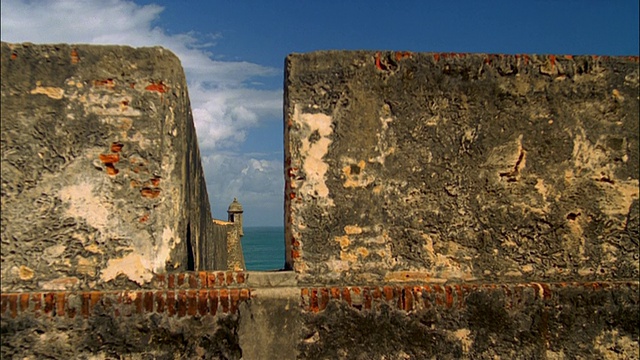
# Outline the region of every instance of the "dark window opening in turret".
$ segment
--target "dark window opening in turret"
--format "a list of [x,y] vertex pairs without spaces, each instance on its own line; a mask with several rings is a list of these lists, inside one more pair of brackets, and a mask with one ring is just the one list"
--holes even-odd
[[191,238],[191,229],[190,222],[187,226],[186,242],[187,250],[187,271],[194,271],[195,269],[195,265],[193,248]]

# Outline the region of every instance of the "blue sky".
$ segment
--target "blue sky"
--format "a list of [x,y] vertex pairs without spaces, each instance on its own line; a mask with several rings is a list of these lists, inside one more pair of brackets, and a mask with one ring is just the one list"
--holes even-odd
[[71,0],[49,1],[1,0],[1,37],[3,41],[45,43],[54,42],[120,44],[139,46],[161,45],[171,49],[181,58],[189,83],[189,88],[213,213],[216,218],[226,218],[226,208],[235,196],[244,204],[247,226],[283,225],[283,186],[282,91],[284,58],[288,53],[330,49],[407,50],[417,52],[543,53],[564,54],[639,55],[639,0],[425,1],[339,1],[335,0],[313,1],[177,1]]

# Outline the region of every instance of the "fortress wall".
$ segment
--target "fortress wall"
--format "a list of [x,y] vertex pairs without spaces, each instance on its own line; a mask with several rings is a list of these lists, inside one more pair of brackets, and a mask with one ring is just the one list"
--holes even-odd
[[147,288],[132,290],[2,293],[0,313],[2,334],[0,352],[3,358],[155,358],[251,359],[412,359],[438,358],[467,359],[490,358],[543,359],[584,358],[605,359],[634,358],[638,352],[638,282],[616,283],[533,283],[515,284],[411,285],[395,283],[312,287],[296,284],[295,273],[207,273],[157,274]]
[[215,268],[226,269],[226,254],[221,255],[220,264],[205,259],[214,254],[202,254],[207,231],[211,231],[211,216],[184,75],[177,57],[165,49],[112,46],[2,44],[1,62],[2,234],[2,291],[43,290],[100,289],[114,282],[143,284],[150,281],[153,272],[188,270],[188,244],[193,248],[194,268],[201,268],[206,261]]
[[146,288],[131,290],[120,289],[105,291],[41,291],[7,294],[3,292],[0,313],[2,317],[2,344],[0,353],[3,358],[52,358],[56,359],[83,358],[101,359],[126,358],[214,358],[239,359],[242,355],[237,332],[239,327],[239,307],[250,299],[250,290],[245,284],[246,277],[244,273],[223,272],[182,272],[174,274],[156,274]]
[[[189,260],[185,237],[192,239],[194,267],[242,262],[236,225],[210,219],[182,72],[176,58],[162,49],[15,45],[2,44],[2,293],[0,297],[1,358],[81,358],[332,359],[637,358],[639,330],[638,235],[638,60],[621,58],[506,56],[353,52],[315,53],[288,57],[285,89],[287,262],[294,271],[260,272],[183,272]],[[139,260],[146,275],[150,256],[167,270],[136,282],[127,272],[106,283],[102,277],[114,266],[127,270],[131,259]],[[166,257],[158,237],[170,226],[175,246]],[[51,71],[79,65],[84,61],[85,72]],[[136,217],[139,211],[149,211],[148,219]]]
[[[214,254],[226,254],[227,269],[237,271],[241,271],[246,268],[242,248],[241,238],[239,225],[236,223],[214,219],[213,224],[211,237],[212,241],[209,243],[216,247]],[[218,259],[215,261],[223,261],[223,259]]]
[[331,51],[291,55],[286,59],[285,115],[287,262],[303,282],[332,284],[343,282],[362,283],[386,281],[459,282],[585,281],[637,279],[639,275],[638,248],[638,58],[577,56],[512,56],[473,54],[440,54],[397,52],[357,52]]

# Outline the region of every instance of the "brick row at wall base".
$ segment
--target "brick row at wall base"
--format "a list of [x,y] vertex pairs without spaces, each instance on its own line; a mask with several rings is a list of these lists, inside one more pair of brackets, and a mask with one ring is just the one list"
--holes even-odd
[[432,307],[453,308],[465,308],[465,299],[472,293],[481,292],[501,293],[504,302],[504,306],[509,309],[521,309],[525,307],[525,299],[534,299],[545,302],[553,302],[555,293],[559,290],[568,288],[585,289],[593,291],[614,291],[626,287],[638,294],[639,286],[638,282],[596,282],[582,283],[575,282],[571,283],[532,283],[510,284],[467,284],[403,286],[396,285],[374,286],[324,287],[301,288],[301,294],[302,308],[307,311],[316,313],[325,309],[330,300],[340,300],[359,310],[377,310],[383,305],[391,306],[408,312]]
[[235,314],[240,303],[248,300],[251,296],[250,289],[234,289],[168,290],[144,291],[126,291],[58,292],[4,293],[0,295],[1,301],[1,316],[15,318],[21,315],[27,315],[37,317],[57,317],[74,318],[78,316],[85,318],[89,318],[99,306],[103,312],[109,313],[116,317],[121,316],[130,316],[134,314],[149,314],[154,313],[161,314],[171,317],[200,316],[222,314]]
[[[156,313],[171,317],[200,316],[222,314],[235,314],[240,303],[251,299],[251,289],[234,287],[216,289],[208,288],[192,289],[132,290],[116,291],[4,293],[0,295],[1,301],[0,316],[15,318],[23,314],[36,317],[58,317],[73,318],[78,317],[89,318],[97,308],[116,317]],[[416,311],[433,307],[448,309],[460,309],[466,307],[466,301],[470,294],[481,292],[498,295],[505,308],[514,310],[523,309],[531,299],[545,303],[553,303],[558,292],[564,290],[615,291],[627,289],[636,294],[635,302],[638,302],[639,282],[591,282],[585,283],[574,282],[566,283],[474,284],[438,284],[404,285],[395,284],[363,286],[327,287],[300,287],[300,305],[302,310],[315,313],[325,310],[331,300],[343,301],[357,310],[376,310],[383,306],[389,306],[408,312]],[[184,274],[177,274],[177,278],[184,279]]]
[[177,289],[182,288],[199,289],[206,288],[208,289],[229,286],[235,286],[244,285],[247,275],[243,272],[222,271],[218,272],[211,272],[201,271],[199,272],[184,272],[178,273],[156,274],[150,284],[153,289]]

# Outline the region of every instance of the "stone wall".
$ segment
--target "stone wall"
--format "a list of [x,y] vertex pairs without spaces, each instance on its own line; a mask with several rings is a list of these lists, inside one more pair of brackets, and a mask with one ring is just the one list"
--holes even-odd
[[217,246],[226,245],[226,248],[217,250],[216,253],[222,253],[227,254],[227,269],[235,271],[241,271],[246,269],[241,240],[240,230],[242,225],[236,223],[214,219],[213,222],[213,234],[211,243]]
[[476,54],[415,54],[407,52],[332,52],[290,55],[286,62],[285,132],[286,172],[287,263],[306,281],[330,283],[384,281],[457,282],[480,281],[582,281],[638,279],[638,268],[638,59],[582,56],[503,56]]
[[[2,45],[2,275],[0,356],[26,358],[384,359],[572,359],[637,359],[639,346],[638,215],[638,58],[416,54],[404,52],[324,52],[289,56],[285,86],[286,262],[293,271],[259,272],[184,272],[188,265],[208,267],[210,263],[237,264],[241,255],[230,251],[239,234],[234,224],[210,220],[208,212],[196,217],[200,204],[197,196],[206,196],[202,178],[183,180],[165,163],[188,174],[201,172],[189,115],[186,91],[177,60],[164,50],[98,47]],[[126,273],[106,282],[101,279],[114,266],[125,270],[130,258],[145,264],[150,257],[164,266],[148,269],[146,281],[134,281]],[[155,241],[165,220],[178,223],[173,248],[168,254],[139,240],[140,233]],[[60,83],[44,81],[52,66],[75,66],[95,64],[79,81],[62,73]],[[135,82],[121,65],[109,71],[113,59],[135,59]],[[92,254],[99,260],[93,278],[83,273]],[[161,178],[139,179],[145,167],[155,169]],[[136,168],[127,149],[149,161]],[[180,120],[189,141],[172,135]],[[228,242],[202,243],[202,236],[226,238]],[[135,218],[136,209],[155,210],[146,218]],[[31,65],[14,76],[19,59]],[[139,117],[110,113],[141,110]],[[107,224],[126,236],[111,237]],[[21,216],[45,230],[36,233]],[[86,138],[87,147],[73,145]],[[219,247],[228,248],[220,258]],[[162,130],[142,132],[154,126]]]
[[242,353],[237,333],[239,324],[238,307],[250,297],[250,291],[245,284],[245,274],[228,272],[193,272],[155,275],[148,284],[135,290],[117,289],[106,291],[61,291],[53,292],[39,291],[15,294],[2,294],[1,320],[2,342],[0,354],[3,358],[51,358],[62,359],[90,357],[94,359],[132,358],[153,358],[160,359],[181,357],[192,358],[220,358],[239,359]]
[[[213,254],[205,241],[211,226],[211,215],[184,75],[178,58],[163,48],[136,49],[117,46],[2,44],[1,66],[2,86],[1,150],[2,155],[2,291],[34,289],[47,290],[98,289],[117,279],[141,284],[149,281],[153,273],[194,269],[226,269],[226,244],[221,245],[224,253]],[[208,258],[218,256],[217,262]]]

